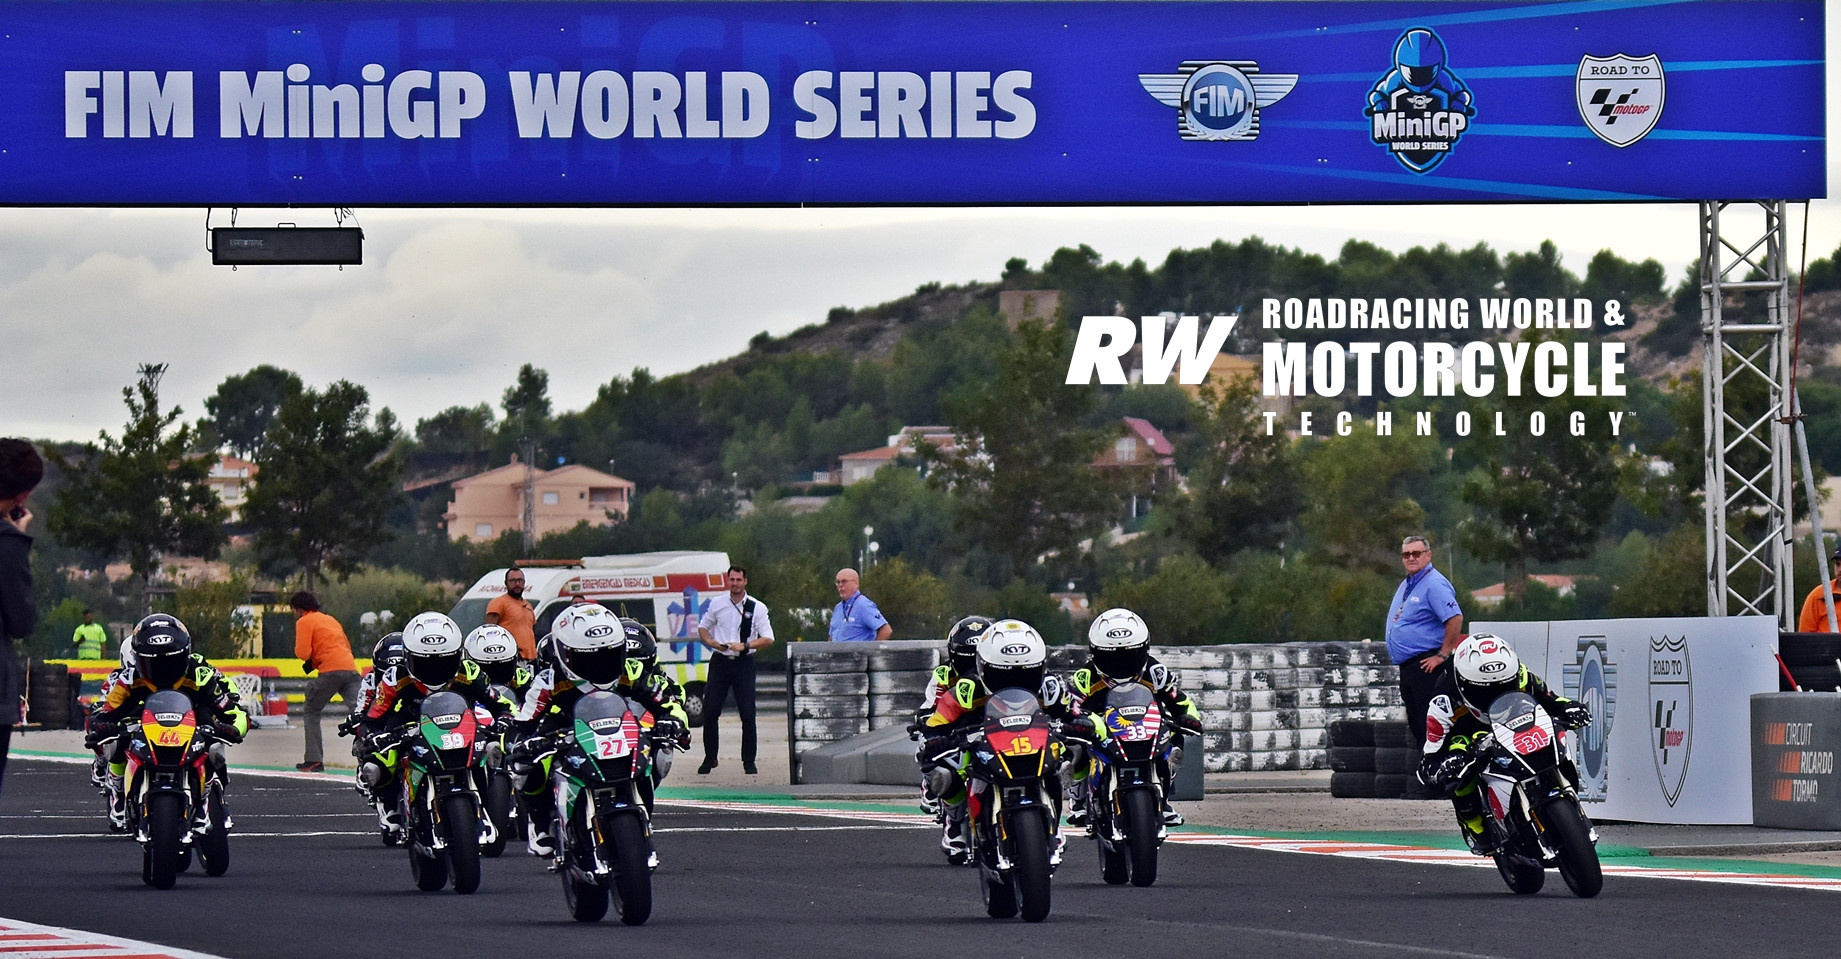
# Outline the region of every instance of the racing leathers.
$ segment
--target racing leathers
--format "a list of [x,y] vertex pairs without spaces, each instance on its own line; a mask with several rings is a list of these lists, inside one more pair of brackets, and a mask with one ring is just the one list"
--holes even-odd
[[[1487,717],[1479,716],[1459,695],[1454,674],[1446,670],[1437,683],[1428,708],[1425,743],[1418,777],[1427,784],[1447,788],[1466,843],[1477,855],[1490,855],[1503,839],[1495,833],[1494,823],[1485,814],[1482,788],[1474,772],[1464,775],[1473,757],[1472,751],[1492,729]],[[1558,694],[1524,665],[1519,667],[1516,685],[1505,690],[1528,693],[1558,723],[1572,729],[1590,718],[1585,706]],[[1569,777],[1577,781],[1576,771],[1568,769]]]
[[510,703],[494,695],[477,664],[463,660],[451,681],[433,688],[416,679],[405,665],[392,666],[376,681],[369,705],[359,726],[366,732],[360,747],[361,774],[373,792],[383,826],[386,830],[398,827],[397,810],[401,778],[401,732],[418,718],[422,702],[434,692],[449,691],[462,696],[471,708],[484,707],[494,718],[493,727],[510,711]]
[[[102,747],[107,759],[108,775],[105,787],[109,800],[111,825],[120,828],[126,824],[125,809],[122,805],[122,779],[126,765],[126,739],[119,735],[123,723],[137,718],[147,698],[162,689],[130,666],[113,673],[105,697],[100,700],[91,717],[85,743],[92,749]],[[186,671],[172,688],[190,699],[200,728],[208,728],[220,739],[231,744],[241,742],[250,725],[236,692],[220,671],[197,653],[190,653]]]
[[[1150,689],[1159,707],[1178,727],[1199,734],[1203,729],[1201,714],[1191,698],[1180,689],[1174,672],[1148,655],[1145,664],[1135,679],[1119,680],[1106,676],[1090,660],[1070,676],[1070,694],[1077,702],[1082,712],[1097,716],[1104,707],[1111,690],[1127,682],[1136,682]],[[1088,820],[1087,798],[1088,778],[1094,760],[1083,747],[1074,758],[1069,816],[1070,825],[1085,826]],[[1171,755],[1158,756],[1156,763],[1163,796],[1162,815],[1167,825],[1180,825],[1184,819],[1170,804],[1175,770]],[[1172,750],[1178,763],[1181,758],[1180,752]]]

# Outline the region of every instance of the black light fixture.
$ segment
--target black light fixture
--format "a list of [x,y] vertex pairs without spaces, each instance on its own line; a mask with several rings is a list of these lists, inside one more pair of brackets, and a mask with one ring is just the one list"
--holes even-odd
[[363,232],[360,228],[342,226],[351,213],[350,208],[341,208],[335,211],[338,227],[302,227],[286,222],[272,227],[243,227],[235,225],[237,211],[232,210],[230,227],[211,227],[206,213],[213,265],[361,265]]

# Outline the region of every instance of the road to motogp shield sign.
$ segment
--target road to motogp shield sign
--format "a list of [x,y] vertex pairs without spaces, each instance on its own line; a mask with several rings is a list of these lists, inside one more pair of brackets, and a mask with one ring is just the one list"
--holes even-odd
[[1626,147],[1644,138],[1654,129],[1662,113],[1665,97],[1665,80],[1663,66],[1657,55],[1635,58],[1621,54],[1601,58],[1588,55],[1581,60],[1576,77],[1576,99],[1581,117],[1594,135],[1615,147]]
[[1693,730],[1693,694],[1687,638],[1684,634],[1672,639],[1664,635],[1651,638],[1649,662],[1649,696],[1652,713],[1652,753],[1665,801],[1672,807],[1680,797],[1688,766]]

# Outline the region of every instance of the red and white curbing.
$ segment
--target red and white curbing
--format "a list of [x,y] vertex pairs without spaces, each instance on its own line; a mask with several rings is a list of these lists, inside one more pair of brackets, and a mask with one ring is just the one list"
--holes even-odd
[[0,917],[0,959],[219,959],[208,954],[66,928],[34,924]]

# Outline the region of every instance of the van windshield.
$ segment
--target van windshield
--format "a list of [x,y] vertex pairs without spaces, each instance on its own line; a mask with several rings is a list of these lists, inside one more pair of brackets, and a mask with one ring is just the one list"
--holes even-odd
[[462,599],[451,611],[450,616],[459,627],[463,635],[468,634],[485,623],[484,619],[490,599],[481,597]]

